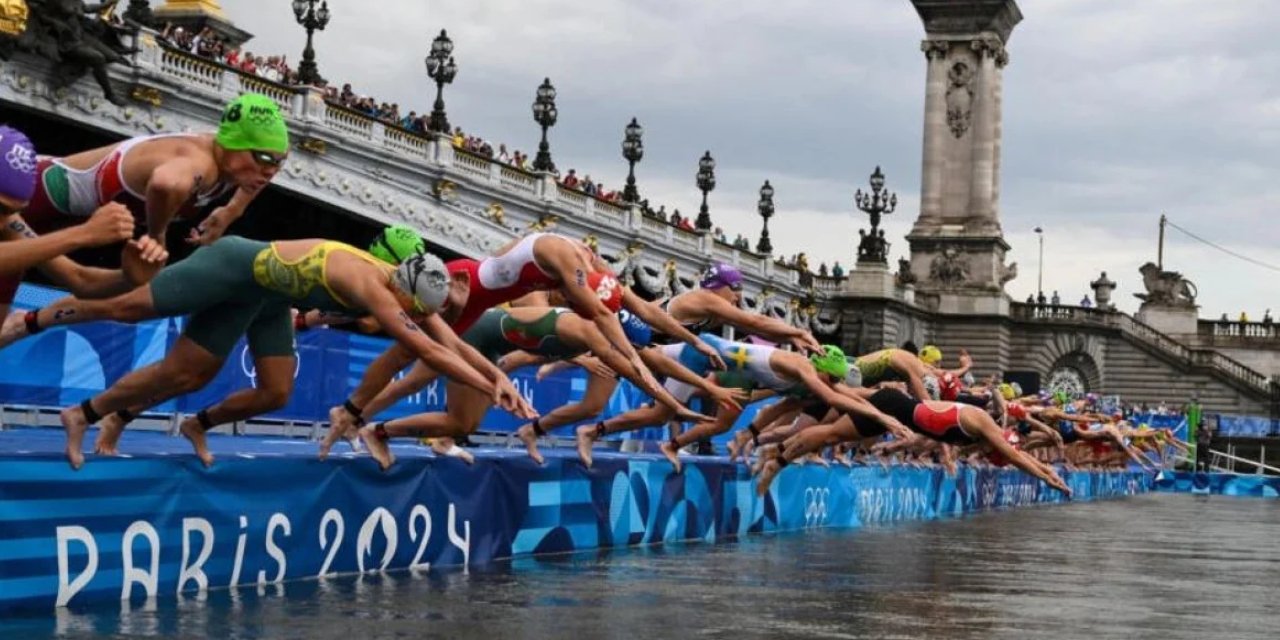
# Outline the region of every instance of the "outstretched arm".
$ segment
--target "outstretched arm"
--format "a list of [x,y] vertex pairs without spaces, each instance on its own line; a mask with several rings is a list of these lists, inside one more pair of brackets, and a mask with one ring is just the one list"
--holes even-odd
[[623,306],[656,330],[671,336],[694,347],[697,351],[710,359],[714,367],[721,370],[725,369],[725,364],[716,349],[707,344],[683,326],[670,315],[655,304],[644,300],[628,288],[624,289]]
[[789,343],[806,351],[817,352],[821,351],[821,345],[810,332],[792,326],[781,320],[758,313],[749,312],[718,296],[708,296],[707,312],[724,323],[744,331],[778,343]]
[[667,377],[672,378],[701,390],[719,404],[741,411],[742,407],[740,402],[748,398],[748,394],[742,390],[725,388],[711,382],[705,378],[697,375],[664,353],[659,348],[643,349],[639,352],[642,359],[654,372]]
[[87,222],[42,236],[35,233],[19,214],[9,215],[0,231],[0,236],[5,242],[4,251],[0,251],[0,273],[18,272],[82,248],[118,242],[132,237],[134,223],[131,214],[121,205],[115,205],[116,208],[106,209],[105,213],[96,214]]

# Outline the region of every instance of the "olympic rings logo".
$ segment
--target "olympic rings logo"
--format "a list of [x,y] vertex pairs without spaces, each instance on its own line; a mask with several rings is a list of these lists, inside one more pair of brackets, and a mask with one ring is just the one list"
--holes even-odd
[[[249,378],[252,386],[257,389],[257,376],[256,368],[253,363],[253,356],[250,351],[248,345],[242,348],[240,360],[241,368],[245,376]],[[295,365],[294,380],[296,381],[300,372],[301,358],[296,355],[296,340],[294,344],[295,352]]]
[[5,154],[5,158],[11,168],[22,173],[30,174],[34,174],[36,170],[37,164],[36,156],[29,148],[19,145],[15,145]]
[[804,494],[805,506],[805,527],[817,527],[824,524],[828,516],[827,502],[830,495],[830,489],[823,487],[807,487]]

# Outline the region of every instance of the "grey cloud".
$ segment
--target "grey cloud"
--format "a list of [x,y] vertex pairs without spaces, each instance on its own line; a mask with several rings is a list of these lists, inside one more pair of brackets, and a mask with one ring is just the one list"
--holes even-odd
[[[455,38],[461,73],[445,94],[452,121],[493,141],[531,152],[539,135],[528,110],[536,85],[549,75],[560,90],[561,121],[551,134],[556,161],[618,187],[626,171],[618,150],[622,127],[634,114],[646,127],[646,157],[637,170],[642,191],[689,213],[699,200],[692,182],[698,156],[709,148],[719,161],[719,185],[711,200],[717,223],[731,233],[758,234],[755,193],[766,176],[779,191],[773,235],[780,254],[806,250],[815,260],[851,262],[857,227],[851,196],[876,164],[883,165],[903,204],[887,224],[897,253],[904,252],[919,185],[924,62],[917,45],[924,31],[907,1],[777,2],[771,0],[705,1],[543,1],[382,0],[376,4],[332,0],[333,23],[317,40],[321,68],[330,78],[354,80],[357,90],[423,112],[434,95],[420,61],[441,26]],[[1009,288],[1019,299],[1035,287],[1035,224],[1056,230],[1045,282],[1079,290],[1103,268],[1125,286],[1136,286],[1136,267],[1154,256],[1154,221],[1162,211],[1204,235],[1265,259],[1280,236],[1280,226],[1268,222],[1280,203],[1273,157],[1280,132],[1280,49],[1271,43],[1280,21],[1280,7],[1268,0],[1207,3],[1197,1],[1023,0],[1024,16],[1009,42],[1012,62],[1005,72],[1002,219],[1023,274]],[[1197,258],[1181,268],[1201,285],[1207,314],[1277,299],[1268,274],[1171,237],[1170,251]],[[250,49],[299,55],[303,37],[284,3],[268,8],[252,0],[223,0],[226,12],[258,37]],[[823,226],[822,234],[798,231],[788,217]]]

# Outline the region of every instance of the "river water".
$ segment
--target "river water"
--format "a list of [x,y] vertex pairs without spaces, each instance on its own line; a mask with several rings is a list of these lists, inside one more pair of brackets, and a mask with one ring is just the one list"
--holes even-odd
[[582,640],[597,638],[974,638],[1274,639],[1280,636],[1280,500],[1150,494],[1131,499],[1018,509],[955,519],[850,530],[757,536],[734,542],[519,560],[481,569],[344,578],[211,593],[203,600],[170,601],[126,611],[114,606],[11,619],[0,623],[0,637],[292,638],[350,640],[369,638],[548,638]]

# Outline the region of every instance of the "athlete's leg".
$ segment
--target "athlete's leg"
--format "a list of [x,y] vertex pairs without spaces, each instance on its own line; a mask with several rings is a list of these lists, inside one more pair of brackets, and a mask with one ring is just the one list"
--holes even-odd
[[594,442],[607,435],[663,424],[674,416],[674,412],[668,407],[654,403],[624,413],[593,425],[583,425],[576,430],[576,437],[578,453],[584,464],[589,468],[592,464],[591,451]]
[[393,465],[395,459],[388,445],[388,439],[395,437],[413,436],[420,437],[461,437],[473,432],[479,427],[481,419],[492,405],[491,396],[468,386],[449,381],[446,391],[448,398],[446,412],[424,413],[365,426],[360,431],[360,435],[371,454],[384,470]]
[[62,410],[61,420],[67,432],[66,454],[72,467],[77,469],[83,464],[82,441],[88,426],[102,415],[140,405],[150,405],[200,388],[220,370],[224,358],[209,352],[184,335],[177,340],[169,353],[159,366],[143,368],[126,375],[101,394],[80,404]]
[[660,445],[660,450],[674,466],[676,471],[680,472],[681,466],[678,457],[678,449],[705,438],[710,438],[730,430],[737,418],[741,414],[741,410],[722,407],[714,421],[699,423],[689,430]]
[[221,401],[185,419],[180,426],[180,431],[191,443],[196,454],[206,466],[210,466],[214,459],[207,449],[206,432],[220,425],[247,419],[283,408],[288,402],[293,390],[296,367],[296,356],[268,356],[255,358],[256,386],[234,392]]
[[330,431],[321,447],[322,452],[326,454],[329,447],[349,430],[359,427],[365,423],[363,407],[388,385],[397,373],[413,362],[417,358],[405,347],[396,342],[369,364],[359,385],[344,403],[332,407],[329,412],[330,422]]
[[[392,380],[361,408],[359,419],[364,420],[373,418],[402,399],[420,391],[438,377],[438,373],[419,361],[400,379]],[[339,438],[352,438],[358,422],[344,404],[330,409],[330,429],[320,444],[319,459],[324,460],[332,447]],[[394,348],[387,351],[374,362],[386,358],[386,366],[394,365]],[[362,379],[361,386],[352,397],[361,397],[364,383]],[[362,406],[353,400],[348,400],[354,406]],[[366,371],[365,379],[370,379],[370,374]],[[376,364],[370,364],[371,371]]]
[[618,379],[613,376],[605,377],[589,373],[586,391],[579,402],[561,406],[550,412],[519,428],[515,434],[525,445],[531,458],[539,464],[543,464],[544,460],[537,447],[537,438],[561,426],[571,424],[592,418],[601,414],[605,408],[610,397],[618,385]]

